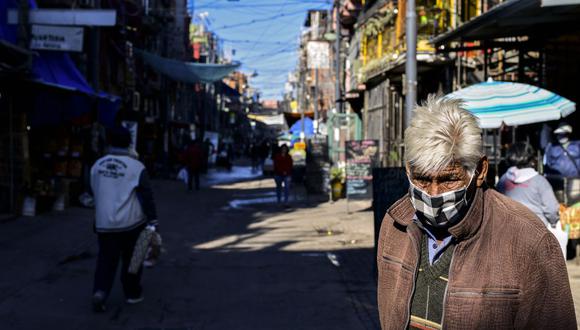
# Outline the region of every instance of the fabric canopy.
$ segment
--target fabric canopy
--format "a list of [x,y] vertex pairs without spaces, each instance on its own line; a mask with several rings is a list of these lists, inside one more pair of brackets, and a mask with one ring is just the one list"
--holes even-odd
[[264,115],[248,114],[247,117],[253,120],[259,121],[269,126],[282,126],[286,124],[286,122],[283,114],[273,115]]
[[447,95],[446,97],[462,99],[465,103],[466,108],[478,117],[482,128],[499,128],[502,124],[511,125],[521,125],[561,119],[575,111],[575,103],[563,97],[542,88],[526,84],[510,82],[489,81],[482,83],[476,84]]
[[304,132],[306,137],[310,137],[310,136],[314,135],[314,124],[311,118],[306,117],[303,119],[299,120],[292,125],[290,129],[290,133],[294,135],[299,134],[302,130],[302,121],[304,121]]
[[[97,92],[89,84],[66,52],[48,51],[35,51],[28,80],[36,84],[56,88],[63,91],[81,92],[76,95],[64,95],[60,93],[52,93],[48,90],[37,91],[34,95],[36,99],[31,114],[35,117],[30,119],[34,126],[38,125],[53,124],[81,115],[91,110],[93,104],[91,99],[98,100],[97,108],[99,112],[99,118],[104,125],[112,125],[116,114],[120,107],[120,98],[103,92]],[[18,25],[8,24],[7,19],[8,9],[18,8],[18,0],[2,0],[0,4],[0,40],[7,44],[16,45],[18,38]],[[28,0],[30,8],[38,8],[34,0]]]
[[69,55],[65,53],[50,51],[39,51],[39,56],[34,58],[32,67],[33,79],[39,83],[65,89],[82,92],[88,94],[98,96],[78,70]]
[[209,64],[203,63],[187,62],[161,57],[152,53],[141,50],[136,50],[136,53],[140,55],[146,63],[152,67],[155,70],[165,75],[174,80],[186,83],[212,83],[222,79],[240,67],[240,63],[222,64]]

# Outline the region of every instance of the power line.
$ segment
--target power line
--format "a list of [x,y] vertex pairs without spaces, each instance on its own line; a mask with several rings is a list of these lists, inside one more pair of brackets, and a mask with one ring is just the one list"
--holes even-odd
[[[282,4],[262,3],[257,3],[249,4],[247,3],[239,4],[217,3],[214,2],[213,4],[204,5],[196,6],[197,9],[221,9],[244,8],[259,8],[276,7],[280,7]],[[328,0],[324,0],[320,1],[310,1],[306,2],[302,1],[292,1],[287,3],[287,5],[330,5],[332,1]]]
[[262,59],[260,58],[275,56],[283,54],[291,54],[295,53],[297,50],[296,48],[295,50],[293,45],[289,46],[288,48],[288,46],[281,49],[274,50],[264,53],[242,57],[237,60],[242,61],[246,61],[252,59]]
[[255,40],[249,39],[235,39],[221,38],[221,40],[223,40],[227,42],[236,43],[260,43],[265,44],[282,45],[286,45],[291,42],[298,44],[299,40],[297,38],[293,37],[292,38],[282,41],[263,41],[259,39],[253,39]]
[[297,11],[288,13],[282,13],[275,15],[263,18],[254,19],[250,21],[246,22],[238,23],[230,25],[226,25],[219,27],[213,28],[213,30],[221,30],[250,25],[252,24],[270,21],[281,17],[295,15],[300,14],[304,14],[304,10],[299,10],[301,11]]

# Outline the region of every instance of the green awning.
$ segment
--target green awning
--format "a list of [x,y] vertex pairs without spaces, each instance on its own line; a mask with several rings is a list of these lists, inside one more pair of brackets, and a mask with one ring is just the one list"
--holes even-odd
[[149,65],[156,71],[167,76],[176,81],[187,83],[212,83],[221,80],[240,67],[240,63],[236,62],[228,64],[212,64],[191,62],[187,62],[161,57],[152,53],[136,49],[136,53],[142,57],[145,63]]

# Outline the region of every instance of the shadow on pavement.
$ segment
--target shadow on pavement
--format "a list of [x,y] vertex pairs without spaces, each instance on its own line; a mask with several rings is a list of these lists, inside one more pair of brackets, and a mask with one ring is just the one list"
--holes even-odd
[[[91,212],[77,212],[74,219],[53,217],[51,226],[31,227],[27,230],[10,229],[21,235],[20,239],[0,238],[0,246],[13,264],[0,278],[0,288],[12,288],[0,294],[0,329],[66,329],[378,329],[372,248],[345,243],[343,248],[337,248],[336,243],[343,234],[338,231],[329,236],[317,231],[317,223],[326,217],[333,216],[314,199],[300,199],[291,203],[289,210],[262,200],[272,197],[273,184],[259,178],[250,178],[188,193],[182,183],[174,181],[154,181],[160,217],[160,231],[163,237],[165,250],[159,263],[153,268],[145,270],[143,279],[146,301],[136,306],[125,305],[118,280],[108,302],[108,311],[104,314],[92,314],[89,305],[96,251],[96,237],[90,232]],[[232,202],[254,200],[260,202]]]

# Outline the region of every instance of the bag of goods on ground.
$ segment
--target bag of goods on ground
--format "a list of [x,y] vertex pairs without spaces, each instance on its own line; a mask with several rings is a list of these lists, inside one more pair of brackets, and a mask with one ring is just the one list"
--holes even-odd
[[560,210],[560,219],[563,226],[569,228],[569,239],[580,239],[580,202],[579,202],[569,207],[561,205]]

